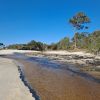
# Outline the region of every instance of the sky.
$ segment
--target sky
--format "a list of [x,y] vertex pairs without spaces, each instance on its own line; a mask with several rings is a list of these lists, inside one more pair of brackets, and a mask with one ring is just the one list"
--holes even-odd
[[67,37],[65,36],[72,38],[74,34],[72,27],[69,23],[68,20],[74,15],[78,12],[85,12],[87,16],[89,16],[91,20],[90,27],[87,31],[92,32],[100,29],[100,20],[99,22],[100,16],[100,0],[0,0],[0,42],[2,42],[6,45],[20,43],[26,43],[32,40],[34,40],[44,42],[49,44],[55,42],[57,42],[64,37]]

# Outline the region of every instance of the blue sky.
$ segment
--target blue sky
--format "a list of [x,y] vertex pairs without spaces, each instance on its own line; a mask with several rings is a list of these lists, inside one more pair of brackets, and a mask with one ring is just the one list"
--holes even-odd
[[71,26],[68,22],[69,18],[71,17],[78,12],[81,11],[85,12],[91,19],[90,29],[87,31],[91,32],[95,30],[99,30],[100,28],[100,23],[99,18],[100,20],[100,13],[99,15],[100,9],[100,0],[0,0],[0,42],[2,42],[7,45],[9,44],[18,43],[26,43],[30,41],[31,40],[42,41],[40,42],[50,43],[59,41],[60,39],[66,36],[71,37],[69,38],[73,37],[73,31]]

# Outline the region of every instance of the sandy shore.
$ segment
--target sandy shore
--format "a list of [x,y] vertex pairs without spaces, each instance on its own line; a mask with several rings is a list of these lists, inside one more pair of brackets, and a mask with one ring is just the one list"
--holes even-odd
[[20,75],[18,71],[18,69],[16,65],[14,64],[13,60],[6,59],[4,58],[0,58],[0,100],[35,100],[32,96],[32,94],[30,93],[28,88],[26,87],[25,86],[19,77]]
[[26,50],[14,50],[8,49],[10,50],[0,50],[0,55],[5,55],[17,53],[22,53],[20,54],[27,53],[39,53],[39,51]]

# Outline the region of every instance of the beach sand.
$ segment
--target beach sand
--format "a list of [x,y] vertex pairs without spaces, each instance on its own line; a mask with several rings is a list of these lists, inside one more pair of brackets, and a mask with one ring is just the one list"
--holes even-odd
[[14,64],[13,60],[8,59],[4,58],[0,58],[0,100],[35,100],[32,96],[32,94],[30,93],[28,88],[26,87],[25,86],[21,80],[19,76],[20,76],[20,72],[19,74],[17,66]]

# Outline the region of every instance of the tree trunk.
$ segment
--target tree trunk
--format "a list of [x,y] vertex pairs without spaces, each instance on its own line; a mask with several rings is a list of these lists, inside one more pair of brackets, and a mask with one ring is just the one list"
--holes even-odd
[[76,32],[75,35],[75,50],[77,47],[77,41]]

